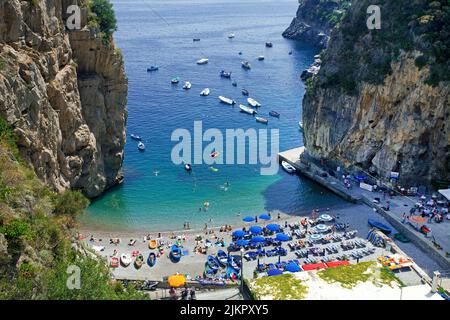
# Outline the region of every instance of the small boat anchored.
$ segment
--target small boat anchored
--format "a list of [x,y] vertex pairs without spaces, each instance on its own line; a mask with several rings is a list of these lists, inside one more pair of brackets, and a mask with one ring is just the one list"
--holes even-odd
[[266,41],[265,46],[269,48],[273,47],[273,46],[272,42],[267,42]]
[[269,114],[270,116],[278,118],[280,117],[280,113],[279,113],[275,111],[270,111]]
[[210,93],[210,89],[208,88],[206,88],[204,89],[200,92],[201,97],[202,96],[208,96]]
[[186,81],[184,85],[183,84],[183,89],[187,90],[191,89],[192,85],[189,81]]
[[199,59],[196,63],[199,65],[204,65],[208,63],[209,61],[209,59],[205,58],[201,58],[203,59]]
[[188,163],[184,165],[185,170],[189,172],[192,171],[192,167],[191,164]]
[[261,104],[259,102],[252,98],[248,98],[247,101],[250,106],[255,107],[261,107]]
[[222,96],[219,96],[219,100],[223,103],[230,105],[233,105],[237,103],[233,100]]
[[131,133],[131,138],[134,140],[141,141],[142,139],[142,137],[138,135],[132,134]]
[[229,33],[227,37],[230,39],[231,39],[235,38],[235,34],[234,33],[230,33],[230,35]]
[[260,61],[262,61],[266,58],[262,55],[257,57],[259,58],[257,59]]
[[231,74],[233,73],[229,72],[228,72],[224,70],[223,69],[220,73],[220,76],[224,78],[231,78]]
[[233,87],[237,87],[237,82],[235,81],[233,81],[232,84]]
[[256,122],[262,123],[264,124],[268,124],[268,119],[261,117],[256,117]]
[[145,146],[144,143],[140,142],[138,144],[138,150],[140,151],[144,151],[145,150]]
[[304,127],[303,129],[303,122],[301,121],[298,122],[299,128],[299,129],[303,131]]
[[251,69],[251,65],[250,65],[249,61],[245,60],[241,62],[241,66],[245,69],[249,70]]
[[257,111],[251,108],[241,104],[240,103],[239,107],[241,110],[243,112],[253,115],[257,113]]
[[179,77],[174,77],[171,79],[171,83],[174,84],[175,84],[179,83],[179,79],[180,81]]
[[294,173],[296,170],[292,165],[285,161],[282,161],[281,164],[284,170],[289,173]]
[[242,90],[242,94],[245,96],[248,96],[249,95],[249,91],[247,89],[243,88]]
[[193,38],[193,42],[197,42],[200,41],[200,38]]
[[147,68],[147,72],[153,72],[159,70],[159,67],[157,66],[149,66],[151,67]]

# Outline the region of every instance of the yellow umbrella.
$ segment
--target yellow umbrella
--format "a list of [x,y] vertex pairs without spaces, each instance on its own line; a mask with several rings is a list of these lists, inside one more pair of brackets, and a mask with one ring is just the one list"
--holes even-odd
[[174,287],[178,287],[182,286],[186,283],[186,279],[184,275],[178,274],[180,275],[173,275],[168,277],[168,282],[169,286]]

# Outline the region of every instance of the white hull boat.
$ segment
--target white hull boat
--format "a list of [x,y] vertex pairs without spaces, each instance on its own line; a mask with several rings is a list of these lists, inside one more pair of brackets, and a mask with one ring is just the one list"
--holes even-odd
[[127,267],[131,264],[132,260],[130,255],[128,254],[121,254],[120,259],[121,264],[125,267]]
[[184,87],[183,85],[183,89],[187,90],[191,89],[192,85],[190,82],[185,82]]
[[203,65],[208,63],[209,61],[209,59],[205,58],[201,59],[196,62],[198,65]]
[[144,143],[140,142],[139,141],[138,148],[140,151],[144,151],[145,150],[145,146]]
[[251,98],[248,98],[247,101],[250,106],[255,107],[261,107],[261,104],[255,100]]
[[301,121],[297,124],[299,125],[299,129],[302,130],[303,130],[303,122]]
[[219,100],[223,103],[230,105],[234,105],[236,102],[234,100],[221,96],[219,96]]
[[235,37],[235,35],[236,34],[232,33],[228,35],[228,38],[231,39]]
[[208,88],[206,88],[202,90],[200,94],[202,96],[208,96],[210,93],[210,89]]
[[268,119],[261,117],[256,117],[256,121],[260,123],[267,124],[268,124]]
[[284,170],[289,173],[294,173],[296,170],[292,165],[287,162],[283,161],[282,160],[281,164]]
[[251,108],[241,104],[240,103],[239,107],[241,110],[241,111],[252,115],[257,113],[257,111]]

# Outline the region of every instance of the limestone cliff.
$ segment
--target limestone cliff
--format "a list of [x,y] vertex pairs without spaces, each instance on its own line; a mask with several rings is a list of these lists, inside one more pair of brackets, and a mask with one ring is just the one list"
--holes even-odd
[[303,118],[306,146],[310,154],[318,158],[334,160],[348,167],[360,168],[378,177],[387,178],[392,170],[400,173],[400,184],[407,186],[423,184],[430,185],[437,181],[450,181],[450,84],[450,55],[450,12],[447,1],[381,1],[382,30],[367,30],[366,23],[368,6],[376,1],[355,1],[338,27],[332,34],[328,47],[322,55],[322,66],[317,75],[307,81],[307,91],[303,103]]
[[70,188],[80,189],[89,197],[97,196],[110,187],[117,183],[123,158],[125,135],[127,83],[121,53],[115,48],[113,43],[106,44],[95,33],[85,29],[74,31],[67,31],[64,22],[67,6],[77,2],[65,0],[37,0],[31,1],[9,0],[0,0],[0,116],[6,119],[19,137],[18,142],[21,158],[32,166],[40,179],[53,188],[60,191]]
[[324,49],[327,45],[330,37],[331,29],[338,23],[350,4],[350,0],[299,0],[299,7],[296,16],[292,21],[290,25],[283,33],[283,37],[303,41]]

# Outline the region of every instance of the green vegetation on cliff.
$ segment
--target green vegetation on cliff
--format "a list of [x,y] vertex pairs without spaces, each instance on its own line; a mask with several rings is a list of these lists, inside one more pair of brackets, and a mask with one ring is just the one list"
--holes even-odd
[[[84,250],[81,244],[76,241],[72,229],[75,225],[75,218],[89,202],[79,191],[67,191],[61,194],[53,192],[44,186],[32,170],[18,160],[15,134],[0,117],[0,299],[137,299],[145,297],[133,288],[125,288],[119,283],[113,283],[108,269],[104,261],[98,259],[91,253]],[[71,264],[80,268],[80,289],[69,289],[66,284],[69,276],[67,269]]]
[[108,0],[89,0],[85,3],[88,9],[88,25],[90,29],[98,29],[101,33],[101,35],[104,41],[107,42],[111,39],[112,34],[117,30],[117,22],[114,11],[113,6]]
[[[358,83],[362,81],[374,84],[381,84],[387,75],[392,72],[391,63],[397,60],[402,53],[417,52],[416,65],[420,68],[429,67],[430,73],[426,83],[436,87],[441,81],[450,81],[450,4],[448,0],[431,1],[427,0],[408,1],[368,0],[355,1],[342,19],[337,32],[332,38],[323,56],[323,64],[319,79],[315,84],[325,88],[337,87],[342,89],[348,94],[356,94],[358,89]],[[366,23],[368,16],[366,12],[367,7],[372,4],[379,5],[381,9],[381,30],[368,30]]]

